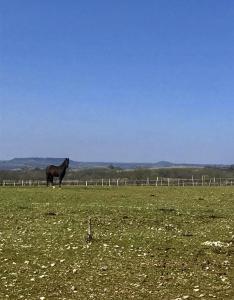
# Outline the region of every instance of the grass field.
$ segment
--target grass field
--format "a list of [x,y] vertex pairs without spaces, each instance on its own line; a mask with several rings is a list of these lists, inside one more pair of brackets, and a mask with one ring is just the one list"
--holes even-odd
[[[1,187],[0,195],[0,299],[26,299],[30,300],[65,299],[189,299],[234,299],[233,285],[234,275],[233,265],[234,217],[234,188],[156,188],[152,187],[88,188],[13,188]],[[89,244],[85,240],[89,215],[92,219],[94,240]]]

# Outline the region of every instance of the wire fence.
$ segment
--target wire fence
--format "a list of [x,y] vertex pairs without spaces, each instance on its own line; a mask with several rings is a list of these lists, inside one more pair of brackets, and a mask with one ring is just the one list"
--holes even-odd
[[[234,185],[234,178],[205,178],[203,177],[199,179],[192,178],[190,179],[166,178],[149,179],[149,178],[142,180],[134,179],[126,179],[128,178],[122,179],[117,178],[115,179],[100,179],[78,180],[63,180],[62,185],[69,186],[130,186],[174,186],[178,186],[182,187],[187,186],[194,186],[192,187],[201,186],[230,186]],[[26,187],[41,186],[46,186],[47,182],[44,180],[3,180],[0,182],[0,186]],[[58,185],[58,180],[55,180],[53,184]]]

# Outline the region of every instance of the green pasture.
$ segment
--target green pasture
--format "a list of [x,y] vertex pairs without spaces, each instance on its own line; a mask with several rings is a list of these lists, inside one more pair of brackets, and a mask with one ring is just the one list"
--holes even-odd
[[[233,262],[234,246],[234,187],[201,188],[197,187],[184,188],[180,187],[140,187],[87,187],[66,187],[53,189],[44,187],[26,188],[0,187],[0,299],[26,299],[30,300],[65,299],[157,299],[161,300],[206,299],[234,299],[233,285],[234,277]],[[90,244],[86,240],[88,217],[92,219],[93,239]]]

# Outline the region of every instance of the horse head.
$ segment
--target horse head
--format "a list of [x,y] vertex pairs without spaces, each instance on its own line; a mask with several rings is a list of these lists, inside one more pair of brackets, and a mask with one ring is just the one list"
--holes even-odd
[[69,158],[66,158],[65,161],[65,165],[67,169],[69,166]]

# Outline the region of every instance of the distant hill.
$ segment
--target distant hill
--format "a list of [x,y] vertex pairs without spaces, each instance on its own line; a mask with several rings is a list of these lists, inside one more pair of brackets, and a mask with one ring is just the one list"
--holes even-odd
[[[70,164],[69,167],[73,169],[96,168],[107,168],[111,166],[118,168],[125,169],[148,168],[173,168],[178,167],[176,168],[182,167],[181,168],[185,167],[190,168],[202,168],[208,165],[202,164],[178,164],[166,161],[161,161],[154,163],[135,163],[107,162],[81,162],[70,160]],[[31,157],[27,158],[14,158],[10,160],[4,160],[0,161],[0,170],[14,170],[33,169],[37,168],[42,169],[51,164],[55,165],[59,165],[63,162],[64,158],[46,158]],[[210,165],[210,167],[222,167],[226,167],[223,165]]]
[[[0,170],[16,170],[29,169],[33,169],[37,168],[42,169],[47,168],[45,167],[51,164],[56,165],[62,164],[61,163],[63,162],[64,158],[43,158],[31,157],[29,158],[14,158],[10,160],[0,161]],[[78,162],[77,162],[70,160],[70,167],[73,168],[78,168]]]

